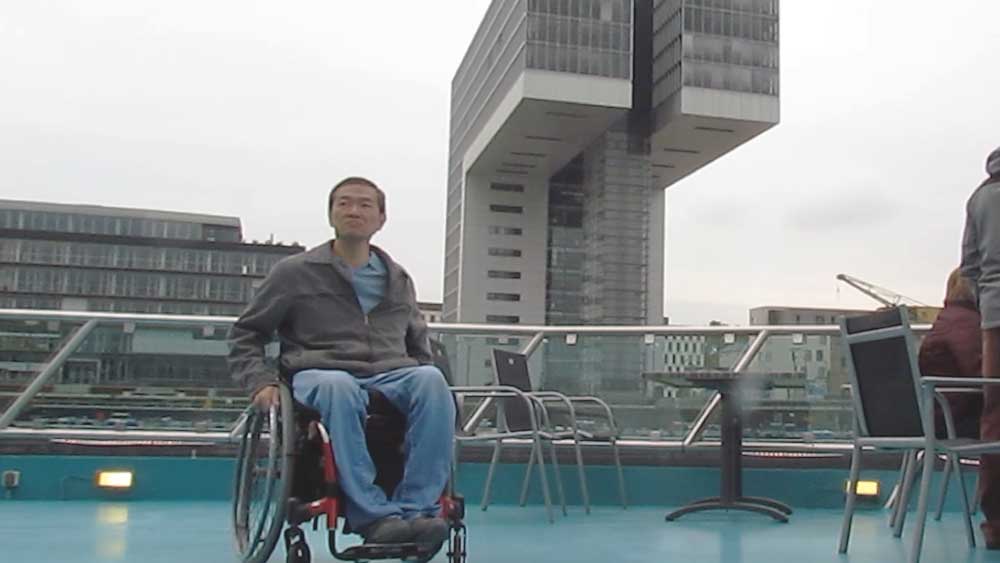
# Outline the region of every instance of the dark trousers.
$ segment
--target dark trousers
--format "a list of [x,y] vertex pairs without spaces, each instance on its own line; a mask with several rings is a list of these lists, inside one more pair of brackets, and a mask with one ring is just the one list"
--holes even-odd
[[[987,521],[984,525],[984,533],[989,527],[991,532],[1000,535],[1000,454],[989,454],[982,456],[980,471],[980,491],[981,507]],[[984,406],[981,421],[981,439],[989,441],[1000,441],[1000,386],[991,385],[986,387],[984,394]],[[985,377],[1000,378],[1000,328],[983,330],[983,373]]]

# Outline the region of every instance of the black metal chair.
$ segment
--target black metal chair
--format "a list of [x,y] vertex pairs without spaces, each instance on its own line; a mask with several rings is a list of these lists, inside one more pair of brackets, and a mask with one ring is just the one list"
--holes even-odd
[[[619,434],[616,422],[610,406],[599,398],[591,396],[570,396],[554,391],[533,391],[527,356],[495,347],[492,351],[495,384],[519,389],[533,399],[539,411],[546,439],[550,441],[561,439],[568,439],[573,441],[582,500],[586,511],[590,513],[590,500],[581,445],[581,441],[600,442],[610,445],[618,475],[619,495],[623,508],[628,507],[624,479],[617,442]],[[507,426],[512,430],[524,430],[529,423],[526,403],[512,398],[504,399],[503,415]],[[580,405],[594,406],[598,408],[596,417],[588,412],[587,419],[598,418],[607,425],[607,430],[602,432],[589,432],[581,430],[579,426]],[[524,504],[530,482],[531,470],[536,457],[533,452],[529,459],[522,484],[521,503]],[[557,480],[560,495],[563,499],[561,481]],[[557,426],[556,420],[563,422]]]

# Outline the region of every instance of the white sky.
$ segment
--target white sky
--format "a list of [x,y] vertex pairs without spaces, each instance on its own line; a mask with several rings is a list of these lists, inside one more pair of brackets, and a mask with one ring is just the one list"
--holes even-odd
[[[389,223],[376,240],[402,261],[416,278],[421,300],[441,299],[449,82],[487,7],[488,0],[286,2],[90,0],[75,2],[7,2],[0,12],[0,197],[224,214],[242,217],[246,237],[316,244],[330,236],[324,209],[328,186],[345,175],[362,174],[379,181],[389,194]],[[833,279],[846,272],[928,303],[940,303],[947,274],[957,264],[966,197],[982,179],[985,156],[1000,144],[1000,2],[989,0],[783,0],[781,8],[781,125],[668,189],[667,313],[675,323],[746,322],[748,308],[760,305],[871,307],[875,302]]]

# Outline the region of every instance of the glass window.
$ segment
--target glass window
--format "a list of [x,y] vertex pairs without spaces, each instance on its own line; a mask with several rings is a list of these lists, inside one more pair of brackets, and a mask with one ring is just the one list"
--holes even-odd
[[519,324],[520,320],[519,316],[509,315],[486,315],[486,323],[507,324]]
[[521,272],[515,271],[488,270],[487,277],[493,279],[521,279]]
[[599,16],[602,21],[612,21],[614,14],[613,0],[600,0],[599,12]]
[[492,204],[489,207],[490,211],[500,213],[523,214],[523,206]]
[[501,183],[491,183],[491,190],[511,192],[524,193],[524,185]]
[[494,226],[489,226],[488,229],[489,234],[498,235],[519,236],[523,234],[523,229],[518,227]]
[[519,257],[522,255],[522,251],[517,249],[491,247],[488,250],[488,256],[507,257]]

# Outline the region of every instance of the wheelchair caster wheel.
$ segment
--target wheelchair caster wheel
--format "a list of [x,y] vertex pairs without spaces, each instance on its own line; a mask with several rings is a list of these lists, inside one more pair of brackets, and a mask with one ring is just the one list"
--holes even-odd
[[286,563],[310,563],[311,559],[311,553],[301,529],[297,527],[291,527],[285,531]]
[[293,545],[288,551],[286,557],[286,563],[310,563],[311,559],[311,554],[308,545],[303,542]]
[[452,530],[452,534],[448,541],[448,548],[447,555],[449,563],[466,563],[466,545],[465,526],[460,527]]

